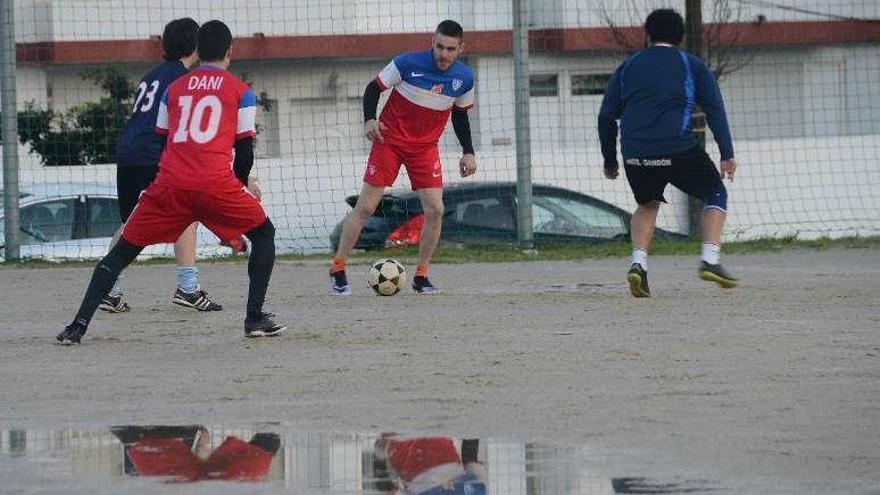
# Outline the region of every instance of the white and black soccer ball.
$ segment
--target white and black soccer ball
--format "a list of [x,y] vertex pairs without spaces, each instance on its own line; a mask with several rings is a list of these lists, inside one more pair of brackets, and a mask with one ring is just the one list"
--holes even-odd
[[367,281],[369,285],[378,295],[385,296],[391,296],[397,294],[406,283],[406,273],[404,267],[397,261],[393,259],[383,259],[373,263],[369,269],[367,275]]

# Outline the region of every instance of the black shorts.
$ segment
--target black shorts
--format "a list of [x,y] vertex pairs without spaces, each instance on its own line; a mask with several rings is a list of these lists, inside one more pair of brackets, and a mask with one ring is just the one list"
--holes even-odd
[[125,223],[128,219],[137,203],[141,192],[146,189],[155,178],[158,172],[158,167],[138,166],[117,166],[117,183],[118,201],[121,221]]
[[638,204],[645,204],[654,201],[666,202],[663,194],[667,184],[671,184],[692,197],[707,201],[718,189],[723,187],[720,175],[713,161],[702,148],[696,147],[688,151],[663,157],[631,158],[625,160],[626,176]]

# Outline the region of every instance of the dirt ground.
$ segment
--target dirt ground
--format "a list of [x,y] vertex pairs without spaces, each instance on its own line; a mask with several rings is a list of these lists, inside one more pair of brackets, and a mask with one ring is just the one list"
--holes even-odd
[[[205,263],[201,269],[201,282],[227,309],[203,315],[170,304],[174,266],[133,266],[123,280],[133,312],[119,315],[98,314],[80,347],[54,346],[54,335],[72,318],[91,272],[91,268],[0,269],[0,427],[99,427],[117,424],[274,423],[315,430],[425,432],[591,445],[605,457],[607,474],[715,480],[730,493],[880,493],[880,250],[795,250],[780,253],[724,257],[726,266],[744,281],[740,288],[725,291],[696,278],[696,257],[651,257],[651,300],[633,300],[624,286],[627,259],[501,264],[436,265],[431,275],[442,295],[377,297],[358,285],[352,297],[329,297],[325,265],[285,262],[276,266],[266,307],[292,328],[275,339],[245,340],[241,326],[246,282],[245,263]],[[359,284],[367,267],[352,266],[349,277]]]

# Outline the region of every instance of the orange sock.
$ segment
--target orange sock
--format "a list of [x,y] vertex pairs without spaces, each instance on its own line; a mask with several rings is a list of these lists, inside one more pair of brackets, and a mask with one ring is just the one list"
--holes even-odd
[[417,265],[415,272],[415,276],[420,277],[427,277],[428,273],[428,265],[426,264],[419,264],[421,265]]
[[343,258],[335,257],[332,261],[330,272],[335,273],[340,271],[344,271],[346,267],[346,260]]

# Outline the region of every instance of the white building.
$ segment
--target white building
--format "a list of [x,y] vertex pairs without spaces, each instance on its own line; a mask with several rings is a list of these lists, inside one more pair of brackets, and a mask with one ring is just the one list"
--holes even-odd
[[[445,17],[459,20],[466,29],[466,62],[476,69],[477,105],[471,117],[482,180],[515,180],[513,64],[510,52],[512,15],[510,1],[307,0],[193,1],[183,4],[166,0],[23,0],[15,2],[16,35],[19,45],[18,100],[60,110],[101,97],[99,89],[79,74],[110,62],[121,64],[136,79],[160,58],[159,34],[168,20],[189,15],[200,22],[217,18],[229,24],[235,36],[233,71],[246,76],[272,103],[270,112],[261,112],[258,173],[270,187],[265,202],[279,230],[279,245],[294,250],[326,249],[328,233],[348,210],[342,199],[358,191],[369,146],[362,137],[361,96],[366,84],[396,52],[428,48],[429,33]],[[879,2],[815,0],[806,8],[797,0],[766,2],[729,1],[733,12],[719,17],[711,0],[704,0],[704,21],[721,20],[733,46],[725,48],[733,64],[743,66],[721,79],[740,167],[731,195],[728,239],[768,236],[875,235],[880,231],[880,53]],[[607,26],[638,26],[650,9],[671,4],[683,12],[684,2],[646,0],[638,12],[612,0],[531,0],[532,72],[531,126],[534,182],[565,186],[631,209],[634,204],[625,181],[603,180],[595,122],[607,77],[626,56],[613,34],[641,31],[611,30]],[[49,178],[112,181],[113,167],[45,167],[22,150],[22,185]],[[442,141],[447,182],[457,181],[458,144],[451,130]],[[684,201],[672,192],[673,207],[664,209],[660,225],[675,230],[685,229]],[[718,158],[713,142],[709,153]]]

